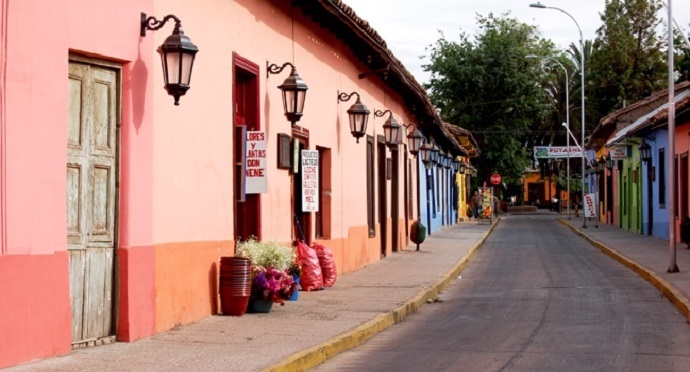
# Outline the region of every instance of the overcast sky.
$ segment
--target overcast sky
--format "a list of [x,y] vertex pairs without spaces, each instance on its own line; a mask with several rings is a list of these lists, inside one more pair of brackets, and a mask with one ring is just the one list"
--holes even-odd
[[[439,30],[443,31],[446,40],[457,41],[461,32],[474,35],[477,29],[476,14],[485,16],[491,13],[499,15],[509,11],[511,16],[525,23],[538,26],[542,36],[552,40],[562,49],[566,49],[571,42],[579,43],[579,33],[574,21],[564,13],[551,9],[539,9],[528,6],[537,0],[350,0],[343,0],[361,18],[367,21],[384,39],[395,55],[416,78],[420,84],[428,81],[428,74],[422,71],[422,65],[428,63],[428,59],[420,59],[420,56],[429,54],[424,49],[439,39]],[[597,28],[602,25],[599,15],[604,9],[605,0],[542,0],[542,4],[563,9],[575,19],[582,30],[585,40],[594,40]],[[690,0],[672,0],[673,17],[687,34],[690,22]],[[663,21],[667,19],[668,10],[663,7],[659,14]]]

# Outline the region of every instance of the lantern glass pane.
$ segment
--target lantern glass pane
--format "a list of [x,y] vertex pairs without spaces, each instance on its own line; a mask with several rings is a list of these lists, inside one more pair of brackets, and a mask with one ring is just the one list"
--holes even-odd
[[[177,64],[176,62],[176,58],[170,58],[168,57],[170,53],[164,52],[160,52],[162,62],[163,70],[164,83],[166,86],[171,83],[170,82],[169,77],[170,73],[169,72],[170,66],[174,69]],[[174,63],[174,66],[171,66],[170,63]]]
[[180,76],[181,62],[180,64],[181,56],[182,52],[168,52],[165,53],[167,61],[168,69],[168,84],[180,84]]
[[293,113],[294,111],[293,112],[295,105],[296,100],[294,91],[284,90],[282,90],[283,100],[283,105],[284,113]]
[[182,57],[181,76],[180,80],[182,84],[186,85],[190,84],[192,68],[194,60],[194,54],[186,53],[182,53]]
[[296,92],[297,96],[297,100],[294,113],[303,113],[304,103],[305,105],[306,94],[306,90],[299,90]]
[[399,126],[392,126],[391,129],[390,145],[395,145],[399,144],[399,140],[401,131]]
[[349,114],[350,124],[350,129],[352,133],[363,133],[366,131],[366,127],[368,118],[368,116],[363,114]]

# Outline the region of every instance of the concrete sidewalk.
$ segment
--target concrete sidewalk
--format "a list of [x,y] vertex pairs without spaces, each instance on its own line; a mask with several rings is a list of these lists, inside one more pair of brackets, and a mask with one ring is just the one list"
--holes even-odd
[[394,253],[382,260],[356,272],[340,275],[334,286],[318,292],[300,292],[298,301],[286,302],[285,306],[274,305],[269,314],[247,314],[240,317],[213,316],[134,343],[117,343],[72,351],[69,355],[37,361],[8,369],[8,371],[246,371],[273,370],[302,370],[319,364],[331,356],[361,344],[383,330],[399,322],[428,302],[433,302],[437,295],[455,279],[495,225],[472,222],[459,223],[427,237],[419,252],[412,243],[403,251]]
[[671,255],[669,241],[642,235],[624,230],[618,227],[592,221],[587,221],[587,228],[583,228],[583,219],[573,217],[569,220],[562,216],[561,222],[586,239],[603,252],[633,270],[660,290],[678,309],[690,323],[690,301],[688,300],[690,292],[690,251],[684,243],[677,243],[676,248],[676,261],[680,271],[676,273],[668,273]]

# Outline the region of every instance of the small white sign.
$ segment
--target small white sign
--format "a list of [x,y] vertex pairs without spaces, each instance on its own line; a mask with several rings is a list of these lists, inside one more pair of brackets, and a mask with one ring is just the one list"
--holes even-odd
[[584,209],[585,217],[596,217],[596,198],[595,200],[596,195],[593,193],[587,193],[589,194],[585,194],[585,198]]
[[317,150],[301,150],[302,182],[302,212],[319,212],[319,197],[318,193],[319,187],[319,154]]
[[266,167],[267,169],[266,152],[267,144],[265,132],[261,131],[246,131],[246,150],[245,169],[246,193],[250,194],[267,193],[267,180]]
[[626,159],[627,155],[626,147],[623,147],[618,146],[610,148],[609,155],[610,156],[612,160],[621,160]]

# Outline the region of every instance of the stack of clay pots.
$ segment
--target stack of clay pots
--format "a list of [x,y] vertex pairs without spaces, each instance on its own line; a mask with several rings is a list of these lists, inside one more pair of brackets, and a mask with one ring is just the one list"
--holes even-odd
[[220,296],[221,310],[224,315],[238,316],[242,316],[246,311],[251,292],[252,265],[250,260],[246,258],[236,257],[221,257],[220,261],[219,280],[219,292]]

